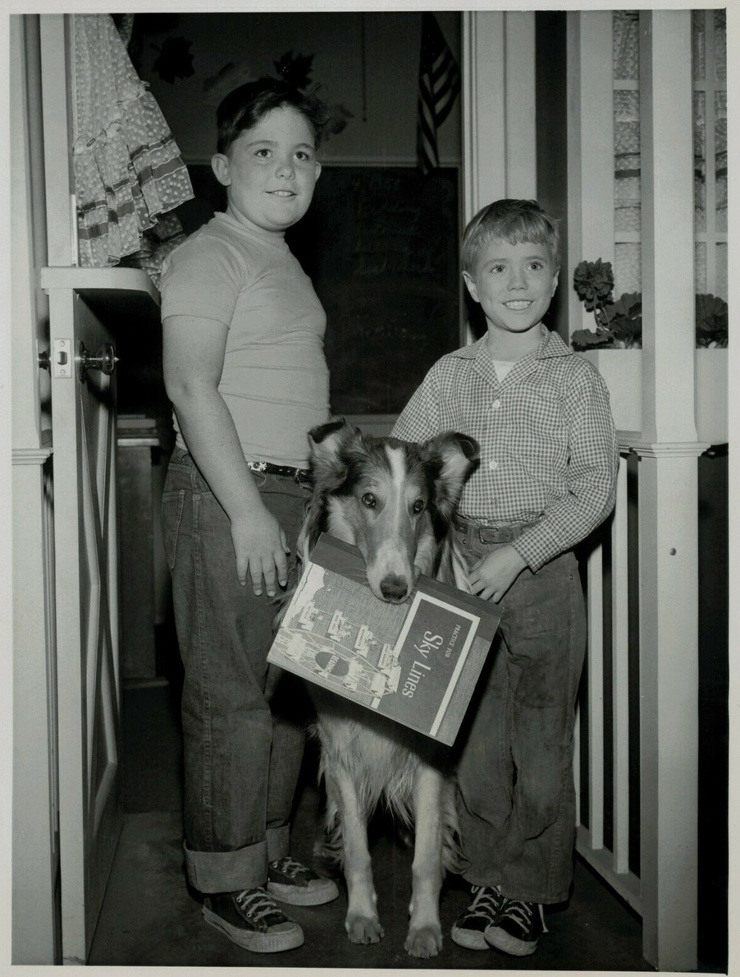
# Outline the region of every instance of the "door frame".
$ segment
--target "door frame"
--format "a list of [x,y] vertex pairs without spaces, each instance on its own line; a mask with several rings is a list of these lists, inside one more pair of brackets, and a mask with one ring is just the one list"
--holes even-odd
[[13,756],[12,761],[12,911],[10,952],[13,964],[57,964],[62,962],[57,757],[55,596],[52,449],[41,402],[48,399],[49,382],[38,361],[39,349],[48,345],[48,302],[39,285],[39,269],[47,263],[47,250],[42,123],[39,19],[38,15],[9,16],[10,107],[10,168],[14,192],[11,198],[11,311],[8,344],[11,350],[12,392],[12,649]]

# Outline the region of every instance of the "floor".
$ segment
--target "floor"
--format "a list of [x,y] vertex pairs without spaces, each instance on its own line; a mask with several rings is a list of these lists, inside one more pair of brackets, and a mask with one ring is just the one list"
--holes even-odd
[[[652,971],[641,955],[641,927],[639,919],[579,860],[576,865],[574,893],[570,903],[546,914],[548,930],[534,956],[520,960],[491,951],[472,951],[457,947],[448,936],[453,921],[469,902],[469,894],[456,876],[447,881],[440,905],[445,941],[440,956],[430,961],[411,960],[402,949],[407,923],[411,853],[382,819],[373,825],[373,863],[385,940],[373,946],[352,946],[342,928],[347,896],[340,882],[340,899],[325,907],[289,909],[306,933],[305,946],[287,953],[256,956],[236,946],[202,921],[198,897],[186,885],[181,844],[181,760],[176,683],[126,689],[123,704],[124,750],[122,761],[122,800],[125,822],[89,961],[93,965],[297,967],[502,970]],[[315,756],[310,748],[306,756],[293,830],[293,855],[328,871],[311,857],[319,831],[321,798],[315,786]]]

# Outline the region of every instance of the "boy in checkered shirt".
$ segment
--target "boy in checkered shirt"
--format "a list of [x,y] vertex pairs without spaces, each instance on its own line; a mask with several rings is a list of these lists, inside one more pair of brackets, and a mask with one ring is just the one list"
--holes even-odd
[[575,699],[585,652],[586,629],[582,590],[573,548],[606,518],[614,505],[618,452],[607,388],[598,372],[541,323],[558,285],[560,262],[558,227],[534,200],[499,200],[483,208],[466,227],[462,247],[463,277],[471,297],[483,307],[488,333],[479,341],[442,357],[432,368],[396,422],[393,435],[403,440],[423,441],[447,429],[467,433],[481,444],[481,464],[465,486],[454,528],[474,594],[500,604],[502,615],[498,637],[459,740],[458,801],[462,842],[469,864],[464,876],[472,885],[473,902],[452,927],[452,940],[471,949],[495,948],[519,957],[533,953],[545,928],[542,906],[566,901],[571,886],[575,820],[575,795],[572,774],[572,742]]

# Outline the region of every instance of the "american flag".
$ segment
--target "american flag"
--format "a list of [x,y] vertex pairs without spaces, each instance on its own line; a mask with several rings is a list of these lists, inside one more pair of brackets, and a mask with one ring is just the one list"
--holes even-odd
[[418,116],[417,133],[417,155],[420,171],[424,176],[439,165],[437,142],[437,131],[448,116],[460,88],[460,75],[459,68],[432,13],[426,11],[422,16],[422,37],[419,76]]

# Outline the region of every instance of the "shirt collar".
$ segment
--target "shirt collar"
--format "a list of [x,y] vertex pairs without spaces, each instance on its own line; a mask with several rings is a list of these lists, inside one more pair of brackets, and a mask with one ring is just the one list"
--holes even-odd
[[555,357],[567,355],[574,355],[572,349],[565,343],[557,332],[553,330],[549,330],[541,324],[542,338],[536,354],[538,359]]
[[[573,351],[565,344],[557,332],[548,329],[540,323],[541,337],[540,342],[535,354],[537,359],[551,358],[566,355],[573,355]],[[473,343],[456,350],[452,355],[457,358],[474,360],[488,355],[486,346],[487,334],[484,334],[480,339]]]

